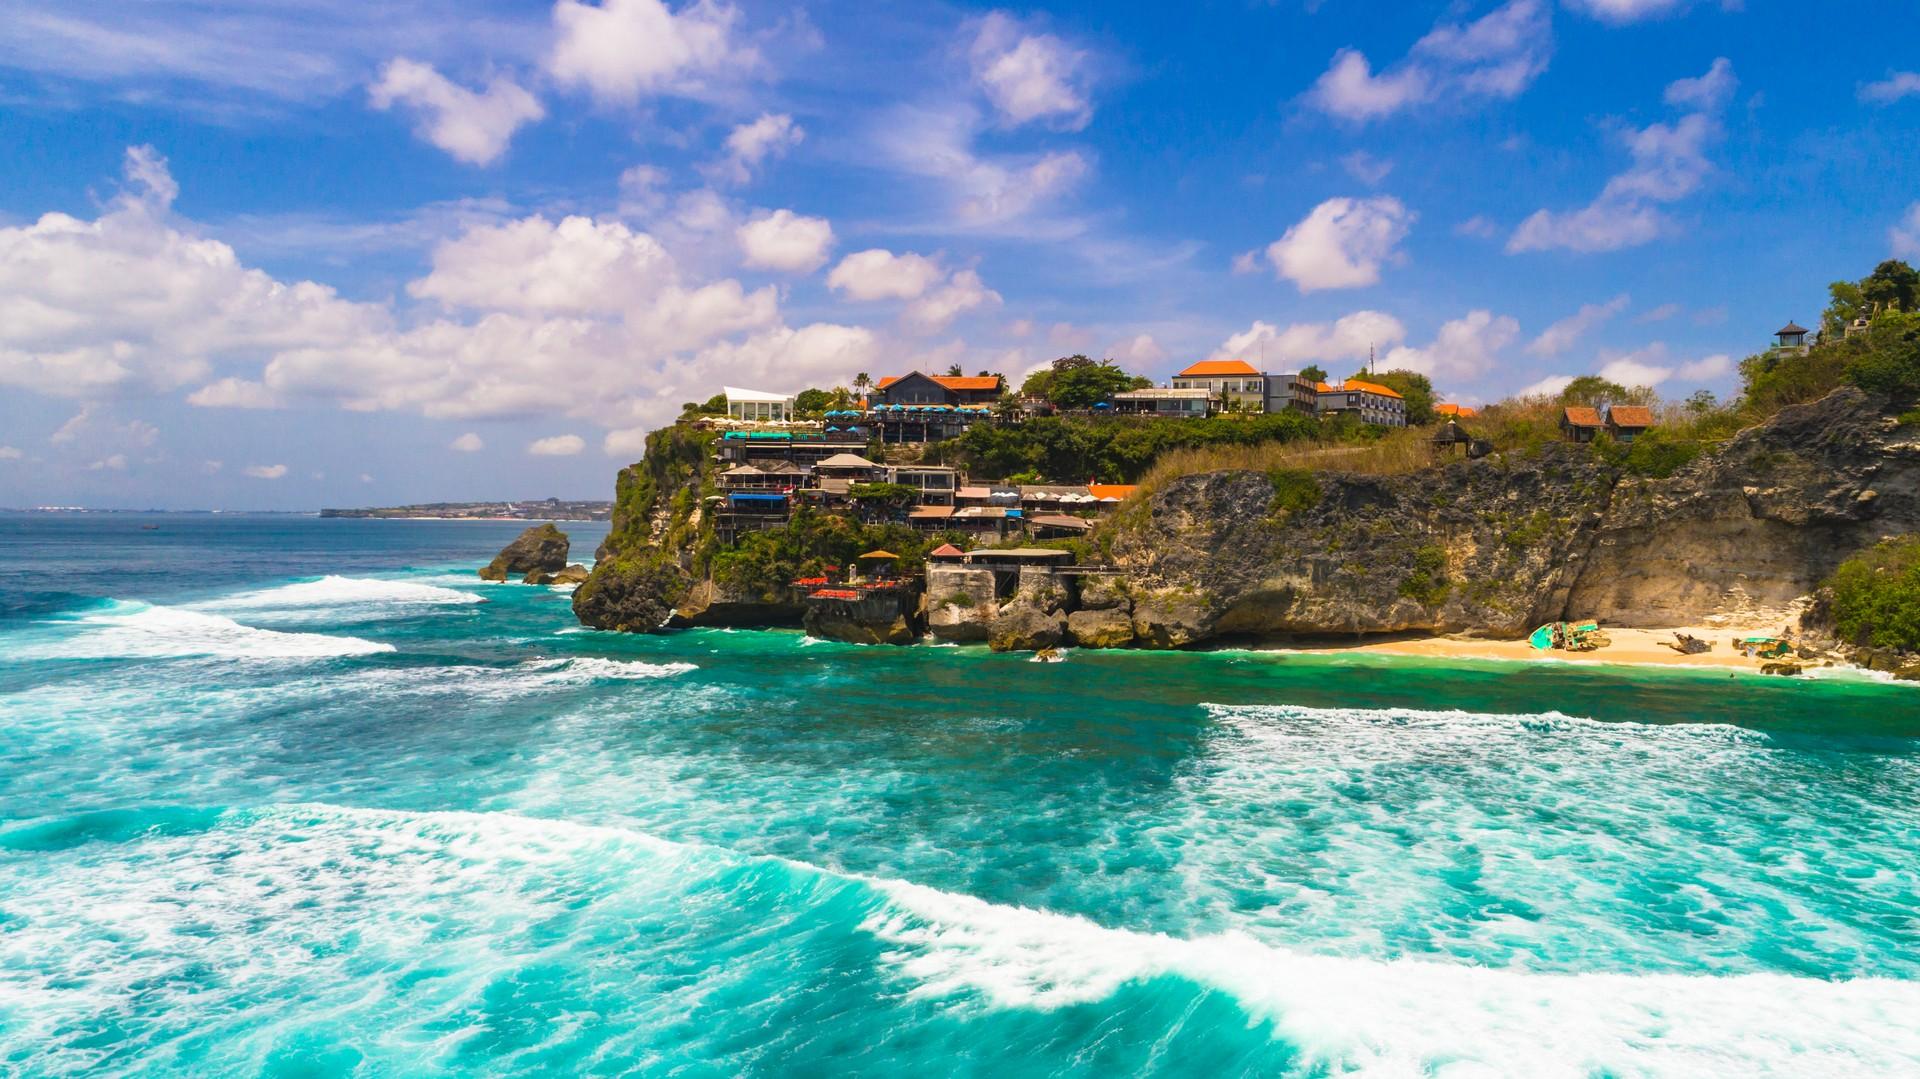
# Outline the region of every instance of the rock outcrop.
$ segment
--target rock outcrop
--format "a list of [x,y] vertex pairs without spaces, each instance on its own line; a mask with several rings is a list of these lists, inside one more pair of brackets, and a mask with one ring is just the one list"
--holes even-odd
[[578,585],[588,579],[590,573],[583,565],[575,563],[566,566],[556,573],[543,570],[535,570],[528,573],[523,578],[523,583],[537,585],[571,584]]
[[905,645],[914,643],[918,638],[909,619],[903,613],[884,617],[861,617],[842,611],[808,608],[804,618],[804,626],[809,635],[826,640],[848,643],[878,645]]
[[1057,647],[1066,641],[1067,621],[1071,597],[1063,580],[1044,569],[1022,569],[1014,594],[999,609],[988,627],[987,641],[993,651],[1028,651]]
[[998,613],[993,572],[987,569],[953,565],[929,565],[926,571],[925,616],[930,634],[939,640],[953,642],[979,642],[988,640],[990,626]]
[[499,582],[507,580],[511,576],[525,579],[532,574],[554,574],[566,569],[570,545],[567,535],[553,523],[528,528],[504,548],[489,564],[478,571],[480,579]]
[[800,626],[806,609],[800,603],[771,601],[756,593],[749,593],[708,578],[696,582],[679,601],[667,623],[668,628]]

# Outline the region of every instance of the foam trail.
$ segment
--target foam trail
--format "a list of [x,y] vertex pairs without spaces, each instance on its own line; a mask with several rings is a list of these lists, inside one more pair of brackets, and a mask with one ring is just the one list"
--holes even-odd
[[535,661],[522,665],[521,669],[543,682],[551,684],[566,684],[613,680],[639,680],[666,677],[687,673],[699,669],[696,664],[684,662],[659,664],[636,661],[621,661],[595,657],[577,657],[568,659]]
[[484,603],[481,596],[454,589],[412,582],[330,575],[319,579],[248,592],[193,605],[196,609],[214,611],[326,612],[343,609],[368,608],[407,608]]
[[863,927],[896,947],[889,957],[925,997],[969,996],[1002,1008],[1050,1008],[1105,1000],[1125,988],[1168,976],[1227,991],[1251,1014],[1272,1024],[1272,1034],[1301,1049],[1306,1074],[1579,1077],[1601,1074],[1692,1076],[1707,1074],[1863,1076],[1913,1073],[1920,1065],[1920,1028],[1910,1020],[1920,1006],[1920,983],[1879,978],[1837,982],[1770,974],[1712,977],[1679,975],[1541,974],[1400,959],[1389,961],[1292,953],[1237,934],[1190,940],[1104,928],[1081,918],[1007,906],[898,881],[875,881],[895,909],[871,917]]
[[15,655],[40,659],[222,657],[248,659],[309,659],[394,652],[393,645],[358,638],[310,633],[291,633],[249,627],[219,615],[135,602],[114,601],[104,610],[83,615],[73,622],[78,631],[60,641],[22,647]]

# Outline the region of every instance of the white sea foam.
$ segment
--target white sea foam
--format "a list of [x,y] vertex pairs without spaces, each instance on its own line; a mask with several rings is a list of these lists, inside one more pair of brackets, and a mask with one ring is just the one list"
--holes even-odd
[[639,680],[669,677],[697,670],[698,665],[686,662],[652,663],[637,661],[624,661],[595,657],[576,657],[563,659],[532,661],[521,666],[520,670],[526,675],[548,684],[619,680]]
[[328,575],[319,579],[241,593],[193,605],[199,610],[245,612],[327,613],[344,609],[381,608],[400,609],[482,603],[483,597],[467,592],[416,582]]
[[353,637],[275,631],[246,626],[220,615],[144,603],[115,601],[107,609],[82,615],[71,624],[73,631],[54,641],[23,646],[16,654],[28,658],[160,658],[202,656],[269,660],[320,658],[394,652],[393,645]]
[[1081,918],[1000,905],[902,882],[878,881],[894,908],[871,917],[863,927],[894,947],[886,958],[915,983],[918,997],[979,999],[995,1007],[1044,1009],[1103,1000],[1128,985],[1171,976],[1226,991],[1303,1054],[1301,1073],[1377,1076],[1483,1076],[1582,1077],[1596,1074],[1833,1076],[1911,1074],[1920,1066],[1919,983],[1878,978],[1836,982],[1769,974],[1716,977],[1675,975],[1545,974],[1408,960],[1385,961],[1297,954],[1237,934],[1189,940],[1106,928]]

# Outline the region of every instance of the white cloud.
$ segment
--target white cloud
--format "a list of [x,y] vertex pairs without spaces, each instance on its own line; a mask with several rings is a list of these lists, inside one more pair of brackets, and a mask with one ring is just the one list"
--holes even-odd
[[1381,357],[1379,369],[1408,369],[1439,378],[1469,378],[1484,374],[1495,367],[1500,353],[1519,338],[1519,323],[1509,316],[1495,316],[1486,310],[1473,310],[1463,317],[1444,323],[1431,343],[1423,347],[1401,346]]
[[1895,254],[1907,258],[1920,258],[1920,202],[1915,202],[1909,206],[1901,221],[1892,227],[1889,232],[1889,242]]
[[266,480],[277,480],[283,478],[288,472],[288,467],[284,464],[274,464],[272,465],[249,465],[243,469],[243,474],[250,478]]
[[912,253],[897,255],[884,249],[875,248],[849,254],[832,270],[827,279],[828,286],[854,300],[867,301],[889,299],[909,300],[920,296],[944,277],[944,270],[935,259]]
[[1255,274],[1261,272],[1261,252],[1257,250],[1249,250],[1235,255],[1231,263],[1231,272],[1237,275]]
[[664,189],[669,180],[669,174],[662,168],[648,164],[638,164],[623,170],[618,179],[619,212],[622,217],[635,218],[650,218],[664,208],[666,200]]
[[253,409],[273,409],[282,407],[282,402],[272,390],[258,382],[232,377],[227,377],[207,385],[187,397],[188,404],[198,407]]
[[6,445],[0,445],[0,460],[21,460],[24,456],[24,452],[15,447]]
[[27,225],[0,229],[0,383],[53,396],[86,399],[167,392],[208,378],[215,360],[260,353],[296,341],[343,341],[386,325],[385,311],[339,299],[331,288],[309,282],[284,283],[241,265],[231,247],[175,228],[168,208],[177,188],[161,159],[148,148],[136,147],[127,153],[128,188],[93,222],[52,212]]
[[360,482],[364,484],[370,484],[374,482],[374,478],[371,474],[365,473],[361,473],[359,477]]
[[1090,122],[1092,111],[1086,88],[1088,55],[1053,35],[1029,32],[1011,17],[997,10],[981,20],[970,51],[974,77],[1009,127],[1043,119],[1062,129],[1078,130]]
[[1736,366],[1733,358],[1727,354],[1715,354],[1693,361],[1680,364],[1674,372],[1683,381],[1702,382],[1730,375]]
[[1399,64],[1376,73],[1364,54],[1354,49],[1341,49],[1305,97],[1308,103],[1329,114],[1349,121],[1363,122],[1391,115],[1414,105],[1437,101],[1458,103],[1481,99],[1510,99],[1518,96],[1546,69],[1553,47],[1550,18],[1545,0],[1514,0],[1468,24],[1437,24]]
[[757,52],[732,40],[739,9],[713,0],[698,0],[675,11],[659,0],[608,0],[597,6],[575,0],[558,0],[552,11],[556,40],[546,68],[560,85],[584,88],[605,102],[632,104],[644,95],[699,96],[714,82],[750,73],[760,67]]
[[1862,85],[1858,94],[1862,101],[1879,104],[1891,104],[1909,96],[1920,95],[1920,72],[1890,72],[1886,79]]
[[611,430],[603,437],[602,450],[605,455],[628,460],[636,460],[644,455],[648,428],[636,427],[627,429]]
[[1380,196],[1368,199],[1336,198],[1323,202],[1267,248],[1267,255],[1279,277],[1293,281],[1302,293],[1326,289],[1361,287],[1378,283],[1382,263],[1400,256],[1396,246],[1406,235],[1416,216],[1392,196]]
[[1705,150],[1723,134],[1715,111],[1729,98],[1736,83],[1729,64],[1724,58],[1716,60],[1706,75],[1669,84],[1667,101],[1703,110],[1692,112],[1672,124],[1658,123],[1626,133],[1626,144],[1633,162],[1628,169],[1612,177],[1592,203],[1577,211],[1557,212],[1541,209],[1525,219],[1508,240],[1508,253],[1560,248],[1578,252],[1612,251],[1648,243],[1661,234],[1666,221],[1656,206],[1681,200],[1699,190],[1714,168]]
[[800,273],[810,273],[825,263],[835,238],[830,223],[824,218],[797,215],[790,210],[782,209],[755,218],[737,229],[736,233],[748,266]]
[[1549,375],[1516,391],[1513,396],[1519,398],[1538,396],[1554,397],[1561,393],[1572,383],[1574,376],[1568,375]]
[[1343,156],[1340,160],[1343,169],[1357,181],[1370,187],[1377,187],[1394,170],[1395,164],[1392,160],[1379,158],[1363,150],[1358,150]]
[[93,448],[122,447],[141,449],[152,447],[159,440],[160,432],[154,425],[138,419],[117,423],[99,406],[89,402],[52,433],[47,441],[54,445],[81,445]]
[[[1692,0],[1566,0],[1568,6],[1585,13],[1603,22],[1619,25],[1668,16],[1691,6]],[[1724,10],[1738,10],[1741,6],[1741,0],[1720,0]]]
[[200,467],[200,471],[204,474],[209,475],[215,475],[220,473],[224,467],[224,461],[209,459],[203,461]]
[[760,165],[769,160],[781,156],[804,140],[805,132],[789,115],[767,113],[750,122],[735,127],[725,141],[727,156],[709,170],[710,174],[734,183],[747,183]]
[[1474,215],[1456,225],[1453,230],[1457,235],[1481,239],[1489,239],[1498,235],[1500,228],[1494,221],[1483,215]]
[[1531,355],[1545,357],[1557,356],[1567,351],[1587,333],[1608,321],[1626,309],[1630,301],[1628,295],[1622,294],[1603,304],[1585,304],[1574,314],[1554,323],[1528,344],[1526,351]]
[[456,451],[466,453],[478,452],[484,448],[485,444],[483,439],[476,432],[466,432],[449,442],[449,448]]
[[976,271],[962,270],[954,273],[945,284],[912,301],[903,312],[903,321],[911,330],[921,333],[934,333],[943,330],[959,315],[984,306],[998,305],[1002,300],[1000,294],[986,287]]
[[1092,162],[1077,149],[984,156],[973,148],[984,121],[975,109],[959,107],[936,110],[904,107],[889,111],[874,135],[881,151],[894,166],[907,173],[937,180],[950,191],[955,227],[976,230],[1008,225],[1066,194],[1092,171]]
[[1152,335],[1142,333],[1112,344],[1104,350],[1104,355],[1123,367],[1135,373],[1140,373],[1164,361],[1168,355],[1167,350],[1158,343]]
[[495,76],[484,91],[476,93],[450,81],[428,64],[405,58],[395,58],[386,65],[379,80],[369,89],[372,106],[383,111],[399,103],[415,113],[419,123],[416,134],[461,161],[478,165],[490,164],[504,154],[514,133],[523,125],[544,118],[545,110],[530,92],[504,76]]
[[1670,319],[1680,314],[1684,309],[1679,303],[1666,303],[1651,309],[1639,316],[1635,321],[1642,324],[1662,322]]
[[654,294],[675,278],[674,261],[655,238],[616,222],[569,216],[556,223],[537,215],[503,224],[471,226],[459,237],[440,243],[433,252],[431,273],[407,286],[412,296],[474,309],[588,314],[619,312],[638,298]]
[[1657,342],[1640,349],[1625,353],[1603,351],[1600,355],[1603,361],[1596,373],[1603,378],[1627,387],[1655,387],[1672,376],[1675,370],[1668,360],[1665,346]]
[[538,439],[530,443],[526,451],[532,456],[572,456],[581,453],[585,447],[585,442],[580,436],[569,434]]
[[1733,72],[1731,61],[1721,56],[1714,61],[1707,73],[1698,77],[1678,79],[1667,86],[1663,98],[1666,104],[1677,108],[1701,111],[1717,111],[1727,103],[1738,86],[1738,81]]
[[126,455],[117,453],[96,461],[85,466],[87,471],[124,471],[128,466],[128,459]]
[[1283,328],[1258,320],[1247,330],[1229,337],[1209,359],[1240,359],[1267,370],[1283,372],[1314,364],[1363,363],[1372,349],[1387,350],[1404,342],[1408,334],[1403,324],[1390,314],[1364,309],[1329,323],[1296,323]]
[[694,381],[690,384],[710,386],[715,372],[773,392],[797,391],[809,386],[845,384],[856,371],[871,370],[886,360],[876,336],[866,328],[819,323],[795,329],[778,327],[738,341],[718,342],[693,357],[686,369],[706,382]]

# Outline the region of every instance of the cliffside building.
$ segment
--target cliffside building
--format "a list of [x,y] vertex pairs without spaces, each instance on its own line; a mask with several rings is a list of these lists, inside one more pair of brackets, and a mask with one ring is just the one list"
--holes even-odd
[[1582,406],[1567,406],[1563,410],[1560,426],[1563,438],[1568,441],[1579,443],[1591,442],[1598,433],[1604,429],[1605,425],[1598,411],[1594,408]]
[[1217,410],[1220,399],[1213,391],[1199,387],[1181,388],[1167,388],[1163,387],[1118,392],[1112,396],[1111,403],[1115,414],[1141,414],[1175,418],[1206,416]]
[[1776,354],[1803,355],[1809,352],[1812,344],[1808,341],[1811,331],[1790,320],[1786,325],[1776,332],[1776,342],[1771,350]]
[[1241,360],[1209,360],[1195,363],[1175,375],[1171,381],[1171,388],[1178,390],[1204,390],[1220,401],[1224,407],[1258,411],[1266,407],[1268,377]]
[[974,376],[933,376],[911,371],[908,375],[883,377],[878,383],[869,403],[876,405],[924,406],[928,405],[963,406],[992,406],[1000,399],[1003,381],[996,375]]
[[1610,406],[1607,413],[1607,431],[1613,439],[1623,444],[1629,444],[1651,427],[1654,422],[1651,409],[1643,406]]
[[792,395],[786,395],[728,386],[723,391],[727,404],[728,417],[742,421],[783,423],[793,421],[796,398]]
[[1407,421],[1405,401],[1401,394],[1386,386],[1360,380],[1349,380],[1336,386],[1322,383],[1316,385],[1316,411],[1323,416],[1349,414],[1367,423],[1392,427],[1406,427]]

